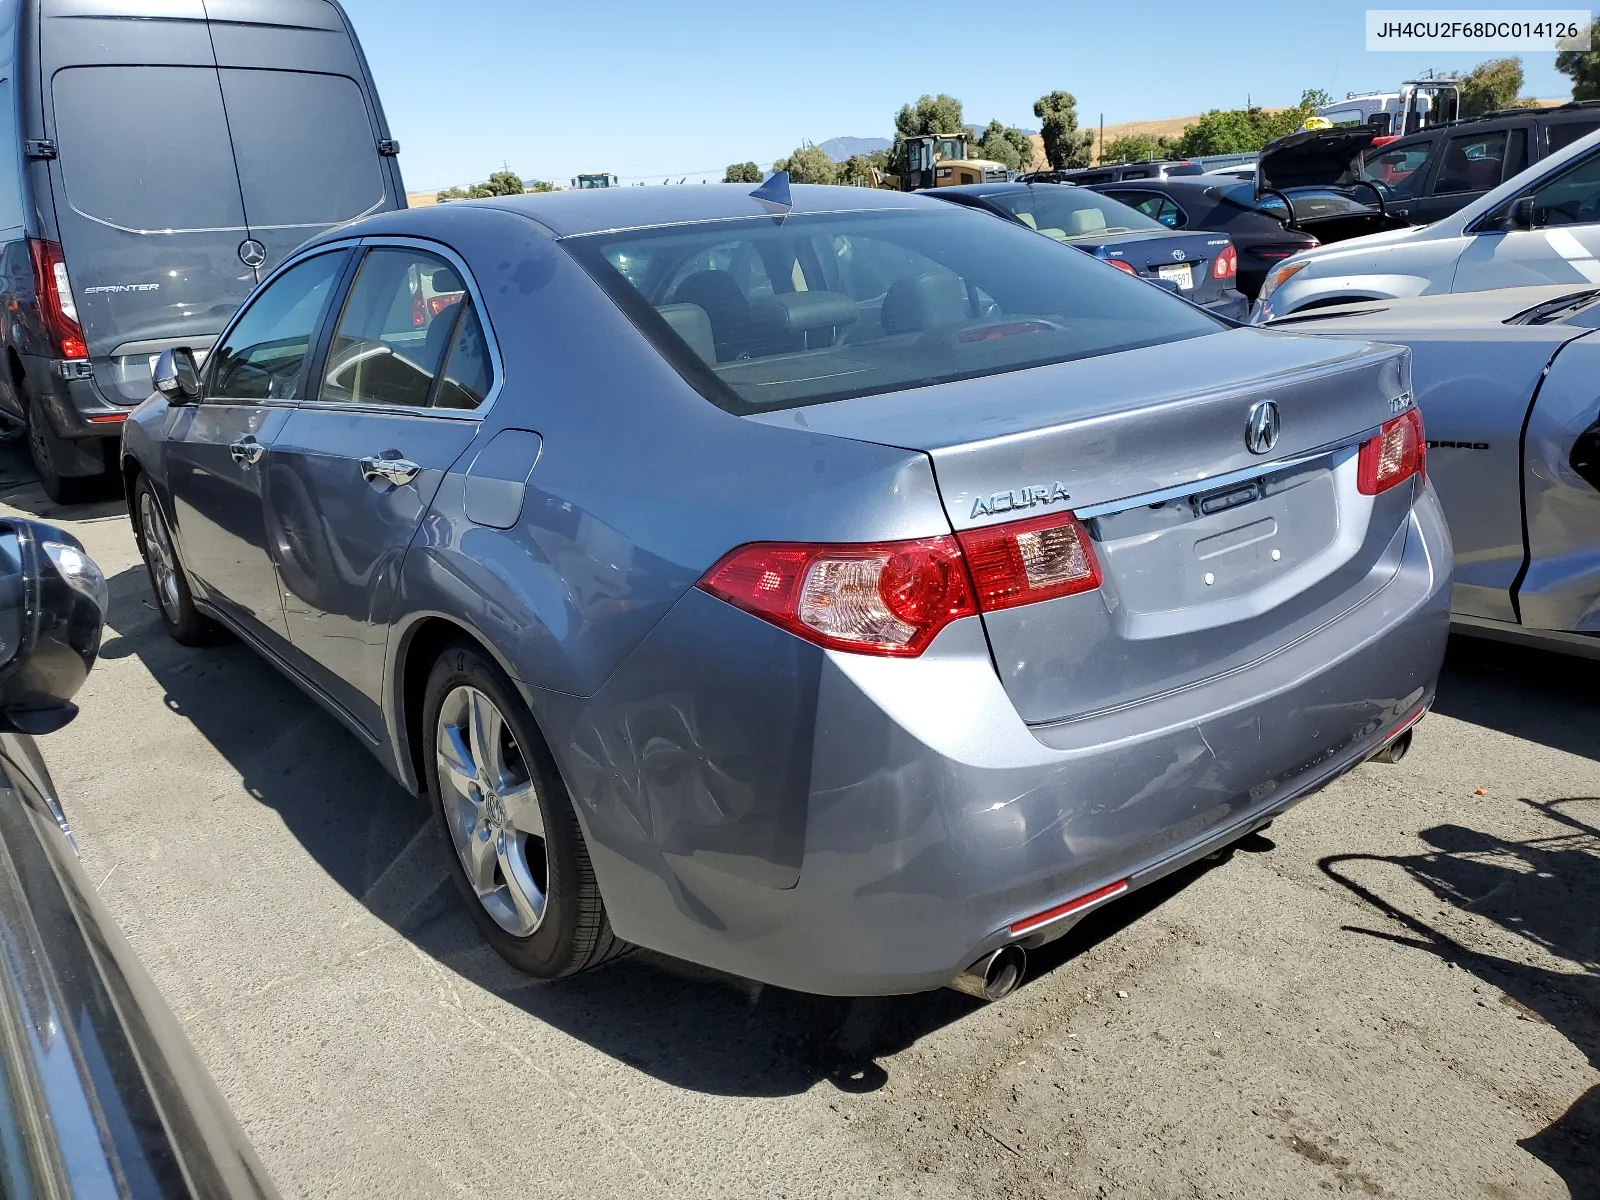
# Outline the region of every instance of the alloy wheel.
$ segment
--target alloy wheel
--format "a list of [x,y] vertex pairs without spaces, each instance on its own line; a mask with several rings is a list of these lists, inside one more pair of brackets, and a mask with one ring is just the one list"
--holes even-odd
[[170,623],[177,625],[181,620],[181,599],[176,560],[169,531],[159,506],[151,492],[146,489],[140,495],[140,521],[144,536],[146,556],[157,599]]
[[486,911],[501,928],[516,937],[527,937],[540,927],[547,909],[549,873],[542,808],[528,763],[501,711],[486,693],[465,684],[452,689],[443,699],[436,731],[437,763],[441,803],[451,838],[470,885]]

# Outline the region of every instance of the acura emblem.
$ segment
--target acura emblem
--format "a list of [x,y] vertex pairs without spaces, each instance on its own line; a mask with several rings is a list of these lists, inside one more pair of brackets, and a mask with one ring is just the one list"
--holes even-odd
[[247,266],[253,269],[259,268],[265,263],[267,256],[266,249],[263,244],[254,239],[247,239],[240,244],[238,251],[239,258]]
[[1270,452],[1278,440],[1280,428],[1280,411],[1274,401],[1261,401],[1252,407],[1247,418],[1245,437],[1247,448],[1251,453],[1259,455]]

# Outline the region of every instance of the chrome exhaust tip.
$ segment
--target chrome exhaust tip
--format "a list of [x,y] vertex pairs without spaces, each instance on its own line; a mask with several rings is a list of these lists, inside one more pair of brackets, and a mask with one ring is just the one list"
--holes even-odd
[[1370,761],[1388,764],[1397,764],[1403,759],[1409,750],[1412,742],[1412,730],[1408,728],[1398,736],[1373,755]]
[[991,1002],[998,1001],[1014,990],[1023,977],[1026,967],[1026,953],[1020,945],[1011,944],[1000,948],[981,958],[947,985],[957,991]]

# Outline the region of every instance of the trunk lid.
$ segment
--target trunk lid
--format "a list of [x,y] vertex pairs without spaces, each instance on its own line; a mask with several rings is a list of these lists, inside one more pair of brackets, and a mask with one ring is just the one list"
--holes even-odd
[[[1216,279],[1211,274],[1213,261],[1232,243],[1228,235],[1202,232],[1182,232],[1141,231],[1096,240],[1091,243],[1076,239],[1068,243],[1088,250],[1097,257],[1125,262],[1145,279],[1172,278],[1178,283],[1179,295],[1201,303],[1217,299],[1223,291],[1234,287],[1234,278]],[[1184,266],[1188,266],[1188,287],[1183,286]]]
[[[1242,329],[1122,354],[751,418],[923,451],[929,455],[949,519],[958,532],[1071,509],[1085,522],[1104,579],[1098,590],[989,613],[983,619],[997,668],[1022,718],[1032,724],[1065,720],[1136,702],[1239,669],[1301,639],[1382,588],[1397,568],[1415,485],[1407,483],[1375,497],[1359,495],[1355,477],[1358,444],[1409,402],[1409,360],[1404,349]],[[1281,420],[1276,444],[1263,455],[1246,446],[1247,417],[1265,400],[1275,403]]]
[[1381,133],[1373,126],[1358,126],[1298,132],[1275,140],[1262,149],[1257,163],[1256,192],[1258,199],[1267,191],[1309,186],[1349,186],[1359,180],[1363,154]]

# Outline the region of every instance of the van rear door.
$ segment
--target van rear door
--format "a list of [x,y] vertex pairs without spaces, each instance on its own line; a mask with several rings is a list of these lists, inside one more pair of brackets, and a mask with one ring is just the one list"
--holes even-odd
[[404,195],[393,157],[379,153],[388,136],[383,115],[357,44],[339,9],[323,0],[206,0],[246,219],[252,237],[266,249],[266,259],[258,269],[262,277],[298,245],[326,229],[373,212],[404,207]]
[[113,7],[58,0],[47,7],[40,40],[47,88],[46,135],[57,147],[51,170],[56,226],[100,391],[108,399],[134,404],[148,395],[150,359],[168,344],[207,344],[255,284],[255,274],[239,259],[238,246],[248,234],[228,133],[228,122],[201,0],[165,0],[143,7],[154,16],[99,15]]

